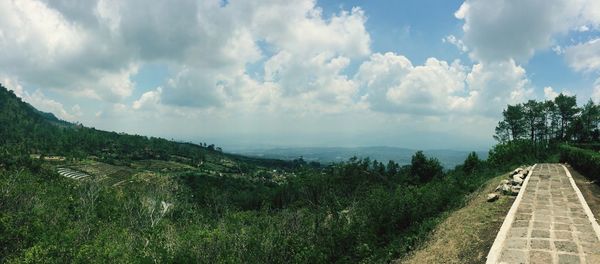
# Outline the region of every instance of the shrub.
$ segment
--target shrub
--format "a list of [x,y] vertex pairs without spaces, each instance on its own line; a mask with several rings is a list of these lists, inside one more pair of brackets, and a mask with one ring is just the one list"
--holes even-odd
[[499,166],[503,166],[516,165],[539,162],[547,160],[552,151],[551,146],[547,146],[539,144],[534,144],[527,140],[515,140],[507,143],[495,145],[489,152],[488,160],[492,165]]
[[428,158],[424,155],[422,151],[418,151],[412,156],[411,163],[411,172],[412,176],[417,177],[420,182],[427,182],[435,178],[443,176],[443,168],[440,162],[435,158]]
[[584,174],[589,178],[596,180],[600,179],[600,153],[590,150],[583,149],[567,145],[560,145],[560,158],[561,162],[566,162],[572,165],[576,169],[580,172]]
[[463,164],[462,168],[465,173],[470,174],[474,173],[478,166],[480,166],[481,161],[478,156],[476,152],[471,152],[466,159]]

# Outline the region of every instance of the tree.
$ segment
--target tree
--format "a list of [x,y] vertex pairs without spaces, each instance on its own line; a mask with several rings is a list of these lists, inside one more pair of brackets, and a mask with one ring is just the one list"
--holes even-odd
[[464,163],[462,167],[463,171],[468,174],[473,174],[479,165],[480,165],[481,161],[478,156],[476,152],[471,152],[465,160]]
[[578,134],[577,136],[579,141],[588,141],[597,140],[598,130],[598,126],[600,122],[600,106],[594,104],[594,102],[590,99],[583,107],[581,110],[581,114],[579,118],[577,118],[581,121],[577,122],[580,126],[580,130],[577,130]]
[[524,115],[522,104],[518,104],[513,106],[509,105],[505,111],[503,111],[504,120],[505,120],[511,132],[512,140],[518,139],[523,136],[525,131],[524,127],[522,123]]
[[540,134],[539,140],[544,141],[547,145],[551,139],[555,137],[556,125],[557,124],[555,120],[557,120],[556,107],[553,101],[548,100],[544,102],[540,102],[542,110],[541,118],[536,126],[539,136]]
[[527,101],[522,107],[524,120],[526,121],[529,132],[531,142],[535,144],[536,138],[536,132],[538,123],[542,119],[543,115],[543,104],[532,100]]
[[395,163],[394,161],[390,160],[387,165],[387,169],[386,170],[388,174],[389,177],[394,176],[399,172],[399,168],[400,168],[399,164]]
[[568,136],[565,132],[567,131],[568,127],[574,119],[579,110],[576,103],[576,96],[567,96],[561,93],[553,100],[556,105],[558,113],[560,116],[560,124],[559,137],[557,137],[561,140],[569,140]]
[[524,114],[522,105],[518,104],[516,105],[508,105],[507,108],[503,112],[503,119],[498,124],[495,130],[496,132],[495,139],[501,142],[505,142],[518,139],[522,137],[526,131],[523,122]]
[[495,135],[492,137],[496,140],[501,143],[506,143],[510,141],[511,139],[511,132],[510,128],[508,124],[505,120],[501,120],[498,124],[495,129]]
[[443,167],[437,159],[433,158],[427,158],[422,151],[418,151],[412,156],[411,163],[411,174],[415,177],[421,182],[427,182],[434,178],[443,176]]

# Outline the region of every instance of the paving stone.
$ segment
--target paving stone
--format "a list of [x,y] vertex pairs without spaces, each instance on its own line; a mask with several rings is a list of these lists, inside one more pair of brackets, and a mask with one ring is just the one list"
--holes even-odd
[[571,217],[576,218],[583,218],[583,219],[587,218],[587,215],[582,213],[571,213],[571,215],[570,213]]
[[594,229],[590,226],[592,225],[590,224],[586,225],[573,225],[574,228],[575,226],[576,231],[584,233],[595,233]]
[[538,229],[550,229],[551,223],[549,222],[540,222],[534,221],[533,224],[533,228]]
[[554,241],[555,248],[559,251],[569,252],[573,253],[577,253],[578,251],[577,246],[574,242],[566,241]]
[[[584,253],[589,254],[596,254],[600,255],[600,243],[584,243],[580,243],[580,244]],[[599,261],[598,263],[600,263]]]
[[522,220],[529,221],[532,217],[532,215],[528,214],[516,214],[515,220]]
[[505,247],[511,249],[525,249],[527,246],[527,240],[525,239],[507,239],[505,243]]
[[535,210],[534,215],[552,215],[552,211],[547,209],[540,209],[538,208],[542,206],[538,206]]
[[552,256],[549,252],[537,251],[531,251],[529,254],[529,263],[534,264],[545,264],[552,263]]
[[559,223],[566,223],[568,224],[572,221],[567,217],[553,217],[554,222]]
[[558,263],[561,264],[577,264],[581,263],[580,260],[579,256],[575,255],[561,254],[559,254]]
[[550,242],[549,240],[533,239],[530,242],[531,249],[537,249],[550,250]]
[[554,237],[555,239],[566,240],[573,240],[573,237],[571,232],[567,231],[554,231]]
[[533,212],[532,209],[528,209],[520,208],[517,211],[517,213],[521,213],[530,214]]
[[509,237],[512,238],[526,238],[528,233],[528,229],[526,228],[511,228],[509,232]]
[[514,221],[512,225],[512,227],[521,228],[526,227],[524,228],[529,227],[529,221]]
[[513,250],[505,250],[501,253],[499,262],[514,263],[526,263],[527,259],[527,255],[525,251]]
[[550,238],[550,231],[548,230],[542,230],[534,229],[533,231],[532,229],[531,237],[534,238]]
[[552,217],[551,215],[539,214],[534,214],[534,217],[535,221],[547,222],[551,222],[552,221]]
[[554,213],[554,216],[565,217],[569,216],[568,215],[568,213],[564,212],[558,212]]
[[587,255],[585,256],[587,264],[596,264],[600,263],[600,254],[595,254],[593,255]]
[[570,225],[566,224],[561,224],[555,223],[553,226],[553,230],[570,231],[571,229],[570,230]]
[[595,233],[578,233],[577,235],[579,239],[580,242],[591,243],[595,243],[599,242],[597,237]]
[[574,224],[584,225],[589,224],[589,220],[587,218],[583,219],[585,218],[577,218],[573,219],[573,221]]

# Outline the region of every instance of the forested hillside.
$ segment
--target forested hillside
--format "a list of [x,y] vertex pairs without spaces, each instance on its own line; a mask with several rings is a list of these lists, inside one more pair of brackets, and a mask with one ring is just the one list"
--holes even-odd
[[55,156],[62,156],[68,159],[83,159],[92,157],[100,161],[112,164],[126,164],[131,161],[152,159],[168,161],[177,161],[192,166],[197,166],[205,161],[218,163],[224,159],[232,159],[240,163],[238,169],[243,170],[247,165],[262,164],[269,166],[282,167],[294,166],[293,162],[263,159],[255,159],[222,153],[220,148],[208,143],[197,144],[182,142],[175,142],[160,138],[103,131],[60,120],[51,113],[46,113],[39,111],[19,98],[11,91],[0,85],[0,166],[7,166],[18,165],[22,162],[28,162],[30,155]]

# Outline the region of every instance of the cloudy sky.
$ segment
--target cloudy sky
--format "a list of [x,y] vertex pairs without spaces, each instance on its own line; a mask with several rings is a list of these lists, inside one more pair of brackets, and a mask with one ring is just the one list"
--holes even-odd
[[215,143],[224,147],[251,146],[358,146],[381,145],[423,148],[485,149],[494,144],[492,134],[504,105],[531,99],[552,98],[561,92],[576,94],[581,104],[589,98],[600,102],[600,0],[417,0],[411,1],[217,0],[133,1],[111,0],[0,0],[0,82],[39,109],[52,112],[63,119],[102,129],[200,142]]

